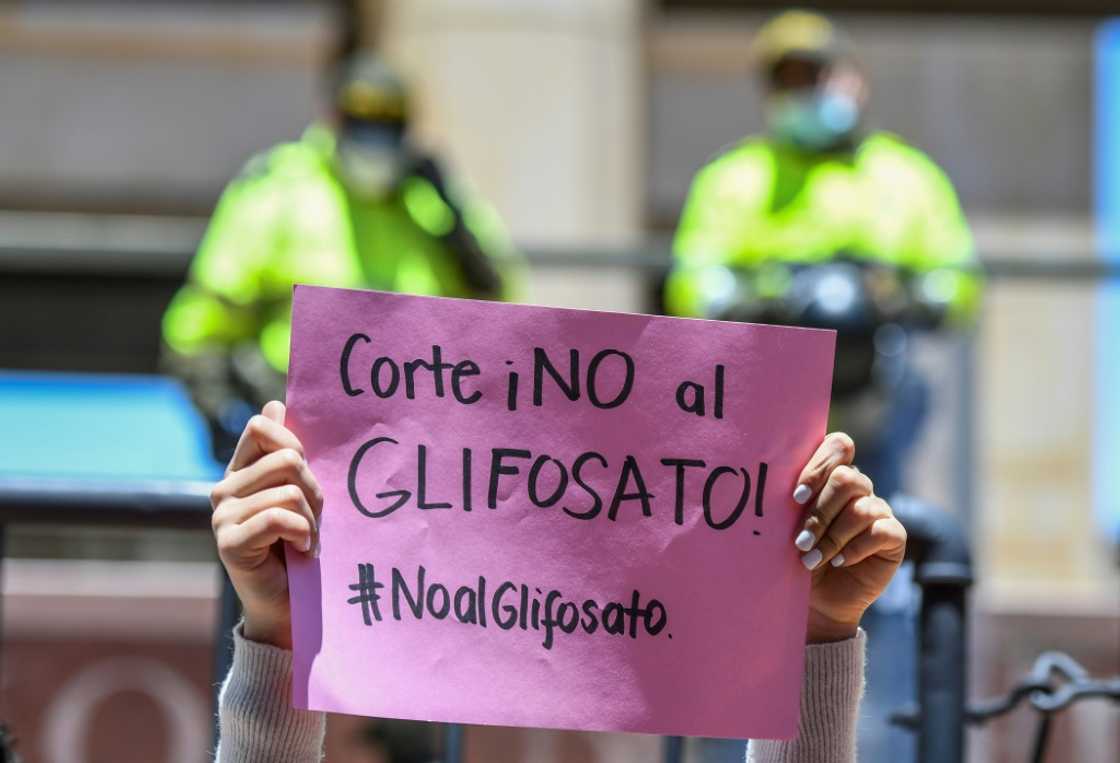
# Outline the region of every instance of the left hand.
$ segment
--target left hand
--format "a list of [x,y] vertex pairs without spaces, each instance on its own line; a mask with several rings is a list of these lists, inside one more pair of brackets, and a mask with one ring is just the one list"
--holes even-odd
[[886,501],[874,494],[872,481],[852,465],[856,446],[847,434],[832,433],[825,438],[801,473],[793,499],[808,508],[806,520],[795,541],[804,565],[812,571],[812,587],[810,596],[807,643],[816,643],[843,640],[856,634],[862,614],[882,594],[901,563],[905,554],[906,532]]

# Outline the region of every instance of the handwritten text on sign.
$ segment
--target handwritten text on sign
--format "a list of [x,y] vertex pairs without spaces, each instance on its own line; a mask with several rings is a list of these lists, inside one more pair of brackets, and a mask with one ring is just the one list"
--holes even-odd
[[295,647],[295,703],[302,707],[358,714],[459,722],[732,737],[782,737],[796,732],[808,579],[791,542],[799,515],[790,499],[796,475],[824,433],[834,340],[830,332],[475,302],[299,286],[295,293],[287,423],[298,433],[326,494],[319,560],[288,552]]

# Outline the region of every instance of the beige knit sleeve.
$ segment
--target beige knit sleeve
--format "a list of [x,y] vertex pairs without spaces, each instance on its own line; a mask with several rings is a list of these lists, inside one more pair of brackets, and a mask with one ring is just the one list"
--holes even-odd
[[294,709],[291,704],[292,656],[290,651],[246,640],[240,624],[234,629],[234,653],[232,666],[219,695],[220,742],[215,759],[219,763],[317,763],[321,760],[325,726],[325,714]]
[[856,763],[856,729],[860,699],[863,692],[866,636],[861,629],[854,638],[840,642],[807,646],[805,678],[801,698],[799,735],[790,741],[752,740],[749,746],[748,763]]
[[[216,757],[217,763],[317,763],[321,760],[326,717],[322,713],[296,710],[291,707],[291,652],[243,639],[240,625],[234,630],[234,662],[221,690],[219,704],[220,744]],[[856,759],[856,724],[864,680],[865,635],[861,630],[855,638],[840,642],[806,647],[806,669],[801,701],[799,736],[789,741],[752,740],[749,747],[748,763],[854,763]]]

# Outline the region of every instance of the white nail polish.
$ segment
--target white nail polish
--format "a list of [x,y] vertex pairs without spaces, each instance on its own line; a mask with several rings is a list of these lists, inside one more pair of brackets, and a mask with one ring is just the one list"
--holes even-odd
[[845,559],[842,553],[838,553],[831,561],[830,563],[832,567],[841,567],[844,563]]
[[812,533],[808,529],[803,529],[796,538],[794,542],[796,548],[802,551],[809,551],[812,547],[814,545],[815,539]]
[[813,549],[802,556],[801,560],[804,566],[809,570],[815,569],[820,562],[823,556],[819,549]]
[[799,484],[793,493],[793,500],[797,503],[803,505],[808,501],[812,494],[811,488],[805,484]]

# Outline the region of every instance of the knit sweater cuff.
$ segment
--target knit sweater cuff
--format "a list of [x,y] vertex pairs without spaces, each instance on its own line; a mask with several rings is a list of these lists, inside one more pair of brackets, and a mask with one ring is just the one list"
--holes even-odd
[[864,686],[864,666],[866,635],[861,629],[854,638],[834,643],[807,645],[806,650],[806,671],[801,697],[800,724],[798,736],[788,741],[751,741],[749,763],[853,763],[856,759],[856,730],[859,706]]
[[234,645],[233,664],[219,695],[220,744],[216,756],[217,763],[303,763],[321,760],[325,726],[325,713],[293,709],[291,700],[292,656],[290,651],[247,640],[243,635],[241,623],[234,628]]

